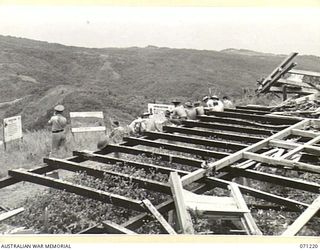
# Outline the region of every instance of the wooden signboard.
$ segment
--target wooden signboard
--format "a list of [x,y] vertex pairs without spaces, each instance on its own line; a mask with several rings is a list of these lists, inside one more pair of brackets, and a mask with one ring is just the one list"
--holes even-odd
[[[70,116],[72,128],[71,129],[72,134],[76,133],[87,132],[106,132],[106,128],[104,124],[104,116],[102,111],[96,111],[94,112],[70,112]],[[91,123],[87,121],[91,118]]]
[[3,141],[4,147],[6,150],[6,143],[12,141],[20,139],[23,137],[22,130],[21,116],[13,116],[15,117],[11,117],[3,119]]
[[174,105],[162,104],[149,103],[148,105],[148,109],[149,113],[156,115],[157,114],[164,114],[165,111],[168,110],[172,111],[174,107]]

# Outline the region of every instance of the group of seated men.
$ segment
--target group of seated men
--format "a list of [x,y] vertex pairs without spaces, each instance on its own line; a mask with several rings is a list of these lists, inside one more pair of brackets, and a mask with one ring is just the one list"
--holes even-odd
[[124,126],[120,126],[118,121],[112,122],[113,129],[111,133],[108,138],[102,142],[98,142],[98,148],[102,148],[106,145],[110,143],[119,143],[125,135],[139,134],[146,132],[153,132],[151,131],[161,132],[163,127],[163,126],[174,125],[181,125],[184,120],[196,120],[198,116],[205,115],[205,110],[223,112],[225,108],[233,108],[233,104],[227,96],[223,97],[222,101],[216,96],[210,96],[212,97],[205,96],[202,101],[202,104],[199,100],[193,103],[189,101],[182,105],[180,101],[176,100],[172,101],[174,107],[171,111],[167,109],[164,113],[164,119],[156,119],[154,115],[148,112],[142,114],[128,125]]

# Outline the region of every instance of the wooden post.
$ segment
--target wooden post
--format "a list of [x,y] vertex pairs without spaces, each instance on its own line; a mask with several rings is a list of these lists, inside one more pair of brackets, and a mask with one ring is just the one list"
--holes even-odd
[[183,191],[182,184],[180,178],[176,172],[172,172],[170,175],[170,184],[172,193],[176,208],[179,225],[182,231],[182,233],[187,234],[194,234],[193,224],[192,223],[190,215],[187,211],[183,196]]
[[283,101],[286,101],[287,99],[287,85],[285,85],[284,84],[282,93],[283,95]]
[[172,235],[176,235],[177,234],[171,226],[163,217],[159,212],[152,204],[148,199],[146,199],[142,201],[147,209],[151,212],[151,213],[159,222],[165,230],[168,233]]
[[44,214],[44,232],[47,233],[48,233],[48,218],[49,216],[48,211],[48,207],[45,207]]

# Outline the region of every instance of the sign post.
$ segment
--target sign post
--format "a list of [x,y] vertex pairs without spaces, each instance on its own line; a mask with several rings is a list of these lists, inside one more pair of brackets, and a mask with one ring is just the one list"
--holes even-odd
[[7,142],[17,140],[22,138],[23,137],[22,130],[21,116],[13,116],[15,117],[11,117],[3,119],[3,141],[5,151],[7,147]]

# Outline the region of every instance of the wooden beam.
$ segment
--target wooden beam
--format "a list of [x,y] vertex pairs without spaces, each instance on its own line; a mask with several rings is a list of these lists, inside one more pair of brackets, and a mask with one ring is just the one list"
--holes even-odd
[[227,112],[233,112],[249,114],[254,114],[263,115],[268,114],[271,112],[264,110],[258,110],[251,107],[245,106],[247,107],[240,106],[236,106],[236,109],[225,108],[224,111]]
[[135,177],[130,175],[108,170],[102,170],[98,168],[90,167],[83,166],[77,163],[73,163],[65,160],[59,159],[49,158],[51,159],[45,158],[44,162],[53,167],[70,171],[77,172],[81,171],[85,172],[89,175],[93,176],[97,178],[103,178],[105,174],[121,178],[124,180],[132,182],[137,184],[141,188],[163,193],[167,194],[171,194],[170,187],[169,185],[164,183],[140,177]]
[[[246,203],[237,185],[238,184],[232,183],[229,186],[231,193],[239,209],[244,210],[248,210],[247,204]],[[250,234],[255,235],[262,235],[262,233],[256,224],[250,212],[247,212],[243,214],[244,219],[250,232]]]
[[318,143],[320,140],[320,135],[318,135],[318,136],[307,142],[301,145],[300,145],[294,149],[291,150],[282,156],[281,155],[281,159],[288,159],[290,158],[301,151],[308,145],[308,146]]
[[225,133],[212,131],[197,129],[190,128],[186,127],[168,126],[164,126],[163,129],[166,132],[172,133],[174,132],[186,134],[203,136],[205,137],[209,137],[229,140],[253,143],[260,141],[262,139],[259,137],[242,135],[230,133]]
[[[256,152],[261,149],[268,145],[269,141],[275,139],[281,139],[291,134],[292,129],[299,128],[300,128],[306,125],[311,121],[307,120],[303,120],[298,123],[287,128],[257,143],[252,145],[224,158],[217,161],[211,164],[209,164],[208,169],[214,169],[217,171],[221,170],[225,167],[230,165],[239,160],[243,158],[245,153],[252,152]],[[199,169],[181,178],[183,185],[187,185],[204,177],[207,171],[206,169]],[[250,159],[253,160],[255,159]]]
[[198,116],[200,119],[201,120],[209,122],[213,122],[230,124],[241,125],[264,129],[275,131],[281,130],[289,126],[287,125],[273,125],[255,122],[256,121],[251,121],[235,118],[224,117],[208,116]]
[[[0,180],[0,189],[3,188],[7,187],[11,185],[13,185],[21,181],[12,177],[8,176],[9,177],[5,177],[1,179]],[[29,169],[28,172],[33,173],[43,174],[51,171],[54,170],[54,169],[48,166],[40,166],[42,167],[38,167],[31,169]]]
[[252,104],[249,104],[245,106],[236,106],[236,109],[239,110],[244,110],[255,111],[259,111],[263,112],[270,113],[271,107],[269,106],[256,105]]
[[187,174],[187,172],[182,170],[179,170],[174,168],[159,166],[160,165],[149,164],[133,161],[122,159],[117,158],[104,155],[94,154],[89,151],[81,151],[83,152],[74,151],[73,154],[84,158],[84,159],[108,164],[118,164],[131,166],[137,169],[143,169],[147,172],[154,172],[154,171],[169,175],[172,171],[176,171],[180,174]]
[[109,151],[119,152],[134,155],[143,155],[144,157],[153,158],[159,158],[164,161],[168,162],[181,164],[190,166],[198,168],[200,168],[203,161],[201,160],[196,159],[188,157],[179,156],[171,154],[167,154],[154,152],[149,150],[144,150],[126,146],[120,145],[110,144],[106,147],[112,149]]
[[141,205],[141,201],[139,201],[129,198],[114,194],[104,191],[86,187],[57,179],[36,174],[21,170],[9,170],[9,174],[15,178],[22,181],[26,181],[37,184],[57,189],[62,190],[80,195],[88,198],[97,200],[118,206],[138,211],[144,211],[144,209]]
[[308,222],[320,209],[320,196],[296,219],[294,223],[290,225],[287,229],[282,235],[283,236],[293,236],[299,233],[299,232]]
[[262,181],[264,182],[268,182],[273,183],[278,185],[282,185],[286,187],[290,187],[296,189],[304,190],[310,192],[316,193],[320,193],[320,185],[316,183],[300,180],[294,179],[287,177],[280,176],[272,174],[249,169],[242,169],[235,167],[230,167],[225,170],[237,176],[245,177],[249,178]]
[[201,145],[220,148],[227,149],[237,150],[245,148],[247,145],[239,143],[231,142],[226,142],[222,141],[196,138],[188,136],[185,136],[172,134],[157,132],[145,132],[144,135],[145,135],[149,138],[156,139],[163,139],[176,141],[193,144]]
[[136,235],[136,233],[122,226],[112,222],[113,221],[106,220],[102,222],[102,224],[105,230],[110,234],[123,234],[132,235]]
[[187,211],[183,196],[183,189],[182,184],[178,175],[178,174],[174,172],[170,174],[170,179],[169,177],[171,189],[176,208],[179,225],[182,231],[182,233],[187,234],[194,234],[193,224],[192,223],[190,215]]
[[292,74],[303,75],[315,77],[320,77],[320,73],[318,72],[307,71],[305,70],[292,69],[288,72]]
[[228,140],[245,142],[254,143],[260,141],[261,141],[261,137],[253,136],[248,136],[232,133],[227,133],[212,131],[204,130],[200,129],[196,129],[188,127],[165,126],[164,125],[163,130],[170,133],[178,132],[176,133],[189,134],[202,136],[209,137],[222,139],[226,139]]
[[299,54],[295,52],[293,53],[292,53],[281,62],[279,66],[274,69],[271,74],[266,77],[261,84],[261,85],[258,90],[259,93],[267,92],[271,85],[276,81],[285,73],[292,69],[295,65],[292,65],[292,62],[293,58],[297,56]]
[[[250,121],[254,121],[260,123],[267,123],[275,125],[291,125],[297,122],[291,119],[270,117],[265,115],[246,114],[233,112],[225,112],[209,111],[208,114],[220,117],[227,117],[245,119]],[[205,118],[205,116],[201,116],[201,118]]]
[[[251,196],[281,205],[291,208],[294,211],[300,211],[308,207],[308,204],[294,200],[287,198],[286,198],[273,194],[263,191],[257,190],[257,189],[242,185],[238,184],[238,186],[241,192],[247,195],[251,195]],[[232,182],[225,180],[213,177],[207,177],[206,179],[205,177],[205,182],[213,187],[227,188]]]
[[[150,216],[150,214],[145,212],[131,218],[127,221],[122,224],[122,226],[128,228],[132,230],[136,229],[143,225],[145,220],[147,220]],[[163,214],[174,209],[174,202],[171,198],[166,201],[156,206],[156,209],[162,214]],[[200,185],[195,187],[190,190],[195,193],[201,192],[199,193],[201,193],[205,192],[203,191],[204,187],[207,187],[207,185],[203,184]]]
[[304,137],[313,138],[320,135],[320,133],[316,133],[316,132],[309,131],[298,129],[293,129],[292,132],[293,135]]
[[0,222],[1,222],[14,216],[24,211],[24,208],[22,207],[17,209],[16,209],[2,213],[0,215]]
[[271,165],[275,165],[282,166],[289,168],[294,168],[305,171],[315,173],[320,173],[320,166],[304,163],[292,161],[284,159],[277,159],[267,156],[262,156],[258,154],[249,152],[244,152],[243,155],[244,158],[264,163]]
[[223,124],[207,122],[200,122],[189,120],[182,120],[182,124],[188,127],[190,126],[193,127],[200,127],[207,128],[215,130],[227,131],[231,131],[245,134],[262,135],[266,135],[271,136],[272,132],[273,131],[269,130],[254,128],[249,128],[241,126]]
[[149,211],[158,221],[162,226],[168,234],[175,235],[176,235],[176,233],[172,227],[170,225],[159,212],[148,199],[146,199],[142,201],[145,206]]
[[170,150],[187,153],[197,155],[216,158],[220,159],[229,155],[229,153],[215,151],[211,150],[199,149],[191,147],[182,146],[174,145],[176,144],[165,143],[155,142],[155,141],[142,138],[128,137],[124,137],[123,139],[131,143],[152,147],[165,149]]

